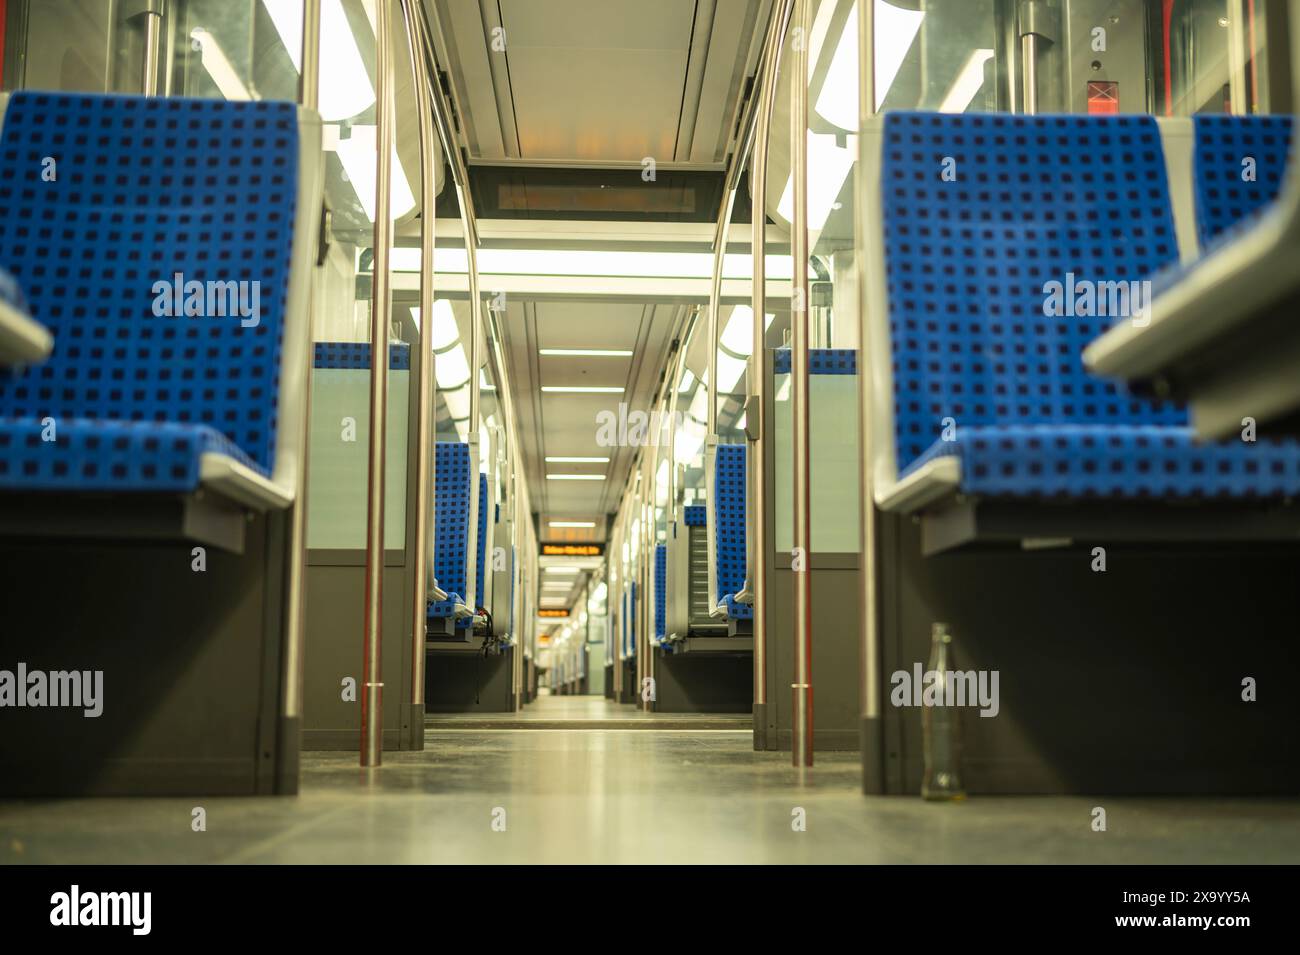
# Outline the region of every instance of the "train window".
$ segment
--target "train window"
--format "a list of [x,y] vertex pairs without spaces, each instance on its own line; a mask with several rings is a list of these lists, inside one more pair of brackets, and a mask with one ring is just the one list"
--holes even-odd
[[[376,195],[375,34],[373,5],[356,0],[326,0],[321,7],[321,56],[330,68],[322,70],[320,94],[327,237],[314,295],[313,332],[316,354],[313,371],[308,508],[308,545],[310,549],[355,550],[365,547],[366,496],[356,489],[365,486],[368,465],[369,373]],[[391,311],[387,320],[389,363],[386,439],[385,545],[389,550],[403,549],[406,530],[406,482],[413,453],[419,324],[424,318],[419,309],[418,131],[413,123],[397,123],[389,198],[394,234]],[[284,0],[260,0],[249,14],[252,40],[245,40],[258,82],[282,96],[295,96],[301,57],[301,4]],[[439,440],[468,433],[468,347],[449,302],[438,300],[434,312]],[[397,115],[414,115],[412,67],[400,17],[394,28],[394,72]],[[167,10],[176,23],[192,23],[211,8],[242,5],[193,1]],[[187,80],[198,91],[201,80]]]

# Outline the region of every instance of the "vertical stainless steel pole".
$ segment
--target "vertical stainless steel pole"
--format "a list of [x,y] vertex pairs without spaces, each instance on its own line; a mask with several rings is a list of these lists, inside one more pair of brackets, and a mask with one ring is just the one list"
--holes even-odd
[[157,96],[159,81],[159,66],[161,54],[161,33],[164,10],[163,0],[156,0],[145,10],[143,27],[144,41],[142,76],[142,93],[146,96]]
[[[414,0],[401,0],[412,62],[421,162],[421,209],[420,312],[416,431],[417,450],[415,508],[415,538],[411,546],[415,582],[411,611],[411,704],[419,712],[425,698],[426,637],[428,596],[427,586],[429,529],[432,525],[431,505],[433,498],[432,448],[434,424],[433,389],[435,355],[433,349],[435,223],[436,185],[435,169],[436,137],[431,99],[432,87],[426,54],[427,45],[421,16],[414,8]],[[422,727],[414,734],[423,749]]]
[[1023,112],[1028,115],[1035,115],[1038,111],[1037,51],[1038,43],[1038,36],[1033,33],[1027,33],[1021,37],[1021,43],[1023,78]]
[[388,327],[391,308],[390,263],[392,232],[389,193],[391,174],[393,127],[393,83],[389,0],[380,0],[376,5],[376,141],[377,157],[371,328],[370,426],[366,558],[363,687],[361,723],[361,766],[376,767],[382,763],[382,588],[384,564],[384,507],[388,371],[389,363]]
[[807,212],[807,100],[810,3],[806,0],[796,0],[791,92],[791,147],[794,208],[792,239],[793,272],[791,314],[794,333],[792,347],[792,398],[794,482],[794,634],[793,731],[792,760],[796,767],[813,765],[813,743],[811,579],[809,396],[809,314]]
[[300,78],[299,99],[303,106],[314,111],[318,109],[319,89],[320,43],[320,23],[321,15],[320,0],[305,0],[303,18],[303,37],[301,59],[302,68]]
[[[290,564],[288,574],[288,594],[286,620],[286,655],[284,667],[284,713],[287,718],[295,719],[301,716],[305,630],[306,521],[308,484],[307,469],[310,428],[312,360],[311,334],[309,330],[305,352],[301,359],[305,365],[303,419],[300,426],[300,456],[295,500],[291,514]],[[299,101],[304,109],[316,112],[318,103],[319,80],[320,0],[306,0],[304,6]],[[314,315],[315,278],[308,284],[308,324]],[[320,210],[299,210],[300,215],[316,215]],[[314,161],[323,163],[323,156],[316,156]]]
[[765,607],[767,595],[764,448],[765,417],[763,392],[765,383],[764,376],[766,290],[765,286],[766,202],[769,136],[785,30],[790,12],[791,0],[787,0],[774,8],[763,60],[750,172],[750,187],[754,207],[751,214],[752,302],[753,320],[751,353],[748,378],[752,412],[758,415],[758,421],[746,421],[753,436],[749,458],[749,480],[750,534],[748,538],[747,571],[753,597],[753,694],[756,746],[765,728],[767,697],[767,651]]
[[640,530],[630,555],[632,562],[631,579],[636,597],[635,606],[630,608],[630,614],[634,636],[633,646],[635,675],[633,703],[639,707],[641,690],[644,685],[645,669],[643,611],[645,602],[644,575],[644,546],[646,530],[644,519],[644,493],[645,448],[643,447],[637,461],[636,470],[632,485],[632,493],[624,502],[634,527],[639,526]]
[[[477,268],[476,249],[474,244],[476,233],[466,229],[466,246],[470,300],[470,318],[471,324],[469,358],[470,375],[469,384],[470,392],[468,433],[471,444],[470,504],[466,580],[466,599],[470,610],[474,612],[482,601],[483,594],[477,593],[477,570],[479,507],[479,467],[478,456],[481,452],[479,429],[480,401],[480,369],[483,362],[480,347],[482,318],[481,309],[482,305]],[[462,210],[467,208],[470,201],[467,184],[458,190]]]
[[[869,322],[883,319],[868,314],[868,295],[860,259],[857,277],[859,332],[858,373],[861,527],[860,623],[861,627],[860,691],[864,791],[874,793],[883,792],[882,740],[880,723],[881,695],[876,568],[876,521],[873,474],[873,413]],[[875,87],[874,0],[859,0],[859,63],[864,65],[860,75],[859,98],[859,133],[865,131],[867,120],[875,114]],[[856,222],[855,248],[862,254],[865,247],[863,229],[879,225],[865,223],[864,156],[859,154],[857,167]]]

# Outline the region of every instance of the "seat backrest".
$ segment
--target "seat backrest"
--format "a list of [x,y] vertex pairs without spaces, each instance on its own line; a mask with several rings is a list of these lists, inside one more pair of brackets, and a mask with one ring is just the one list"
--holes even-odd
[[436,442],[435,454],[435,539],[434,554],[435,574],[441,588],[449,594],[455,594],[463,599],[466,595],[466,563],[470,509],[470,457],[468,444],[461,442]]
[[1254,216],[1277,199],[1282,188],[1290,152],[1293,122],[1291,116],[1237,116],[1214,114],[1198,114],[1193,119],[1195,143],[1194,172],[1197,228],[1201,244],[1205,246],[1225,231]]
[[665,544],[658,544],[655,548],[654,580],[655,594],[655,622],[654,633],[657,638],[666,637],[667,560],[667,549]]
[[18,92],[9,101],[0,135],[0,263],[22,283],[35,318],[52,330],[56,344],[48,361],[0,379],[0,416],[81,418],[206,424],[221,432],[269,471],[275,454],[277,398],[299,172],[297,109],[292,103],[29,92]]
[[746,564],[746,529],[745,512],[746,490],[746,447],[742,445],[719,445],[716,450],[714,492],[716,583],[717,593],[712,596],[715,603],[726,596],[739,593],[744,587]]
[[[369,342],[338,342],[316,341],[314,345],[314,369],[335,369],[368,370],[371,364],[371,350]],[[410,346],[403,342],[392,342],[389,348],[389,364],[390,370],[410,371]]]
[[486,606],[485,582],[486,550],[488,519],[488,488],[487,475],[480,472],[478,486],[479,497],[477,529],[476,582],[475,598],[479,606]]
[[[1094,289],[1094,302],[1119,301],[1121,283],[1139,282],[1178,258],[1165,165],[1156,121],[1146,116],[1037,116],[895,112],[885,115],[881,180],[890,341],[892,353],[897,468],[901,472],[940,437],[948,417],[959,427],[1006,424],[1184,424],[1187,414],[1178,406],[1137,400],[1083,370],[1082,348],[1123,316],[1108,308],[1075,307],[1071,289]],[[1066,314],[1053,317],[1048,283],[1061,283]]]

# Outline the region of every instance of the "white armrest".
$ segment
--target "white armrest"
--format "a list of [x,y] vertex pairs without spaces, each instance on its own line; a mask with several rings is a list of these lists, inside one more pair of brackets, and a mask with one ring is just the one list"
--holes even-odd
[[876,495],[876,503],[883,511],[910,513],[951,494],[961,485],[961,459],[951,455],[933,459],[890,487],[878,488]]
[[0,366],[40,362],[49,356],[53,346],[53,337],[46,327],[4,302],[0,302]]
[[229,456],[216,452],[205,452],[200,459],[200,485],[259,512],[270,510],[284,510],[293,503],[294,493],[292,489],[282,487],[270,479]]

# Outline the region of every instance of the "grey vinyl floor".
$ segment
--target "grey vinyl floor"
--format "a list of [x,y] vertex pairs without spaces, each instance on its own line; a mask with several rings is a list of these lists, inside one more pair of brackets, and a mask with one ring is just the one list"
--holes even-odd
[[[603,700],[559,697],[540,700],[526,711],[529,719],[567,725],[563,728],[530,729],[484,726],[482,719],[438,718],[423,752],[386,753],[381,769],[361,770],[353,753],[304,753],[300,794],[294,797],[0,800],[0,863],[816,863],[1294,863],[1300,861],[1300,806],[1290,800],[1165,798],[973,797],[957,804],[928,804],[915,797],[863,797],[855,753],[819,754],[814,769],[801,773],[790,767],[788,754],[754,752],[748,731],[640,725],[648,716]],[[1106,808],[1107,831],[1092,831],[1093,807]],[[207,831],[193,832],[194,808],[204,809]]]

